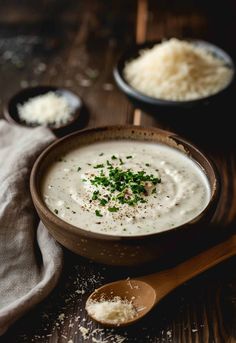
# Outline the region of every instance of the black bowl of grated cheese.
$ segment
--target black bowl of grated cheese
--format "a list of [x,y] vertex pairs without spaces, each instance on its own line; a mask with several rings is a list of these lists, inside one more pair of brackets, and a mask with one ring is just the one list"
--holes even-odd
[[62,88],[50,86],[37,86],[23,89],[13,96],[5,107],[4,112],[5,117],[9,122],[29,127],[44,126],[48,127],[57,135],[64,135],[77,129],[77,122],[79,118],[82,107],[82,101],[79,96],[69,90]]
[[209,119],[211,124],[213,118],[211,114],[217,112],[224,110],[227,103],[232,100],[235,86],[235,68],[234,63],[229,54],[217,46],[205,41],[192,39],[180,40],[173,38],[166,41],[152,41],[134,45],[128,48],[119,59],[114,69],[114,78],[119,88],[137,108],[154,115],[159,119],[168,120],[168,123],[178,123],[178,127],[181,120],[194,126],[200,122],[200,118],[204,118],[204,123]]

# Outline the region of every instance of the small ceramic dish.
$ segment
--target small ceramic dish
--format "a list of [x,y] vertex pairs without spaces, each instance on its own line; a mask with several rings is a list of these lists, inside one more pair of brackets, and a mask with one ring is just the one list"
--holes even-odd
[[21,120],[19,116],[18,107],[19,104],[24,104],[28,100],[37,96],[45,94],[49,92],[54,92],[58,95],[64,97],[69,104],[73,111],[73,112],[69,119],[66,123],[55,124],[47,125],[56,135],[66,134],[71,132],[77,129],[76,123],[80,115],[81,110],[82,106],[82,101],[79,96],[67,89],[50,86],[37,86],[23,89],[14,95],[8,102],[4,109],[4,115],[7,120],[12,123],[28,127],[32,127],[39,126],[39,124],[29,124]]
[[135,45],[127,49],[118,60],[113,72],[115,81],[120,89],[129,99],[135,106],[147,112],[163,116],[170,114],[176,121],[176,114],[179,113],[182,115],[186,114],[189,115],[189,109],[197,109],[198,113],[198,118],[201,114],[201,110],[204,108],[210,107],[210,105],[214,105],[218,106],[228,96],[232,90],[235,79],[235,67],[232,58],[224,51],[220,48],[208,42],[200,40],[188,39],[186,40],[195,45],[203,48],[210,52],[211,54],[224,61],[226,66],[230,67],[233,72],[232,78],[227,86],[219,91],[218,93],[199,99],[186,101],[176,101],[160,99],[148,96],[133,88],[124,78],[123,71],[126,63],[137,58],[142,50],[146,49],[150,49],[155,45],[161,43],[160,41],[153,41]]
[[[153,128],[146,128],[134,126],[114,126],[89,129],[71,134],[57,141],[49,146],[39,157],[35,163],[31,173],[30,182],[30,188],[33,201],[37,211],[42,221],[55,239],[68,249],[80,255],[101,263],[113,265],[126,266],[134,266],[152,262],[158,260],[162,260],[171,257],[173,261],[177,255],[183,253],[191,244],[195,244],[197,237],[204,240],[207,234],[207,224],[214,213],[218,201],[219,193],[219,178],[215,168],[211,161],[200,151],[194,146],[185,140],[173,133]],[[50,166],[58,157],[75,148],[92,143],[116,139],[129,140],[133,142],[142,141],[146,141],[154,143],[160,143],[177,149],[183,152],[190,158],[197,162],[201,167],[205,173],[209,181],[210,189],[210,200],[206,208],[197,217],[185,224],[162,232],[138,236],[117,236],[106,234],[93,232],[83,229],[83,223],[78,227],[72,225],[64,221],[53,213],[46,205],[43,199],[42,191],[42,184],[44,176]]]

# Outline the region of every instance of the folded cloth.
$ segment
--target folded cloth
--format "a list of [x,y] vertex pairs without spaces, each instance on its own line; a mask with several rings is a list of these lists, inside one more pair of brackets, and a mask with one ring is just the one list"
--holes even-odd
[[62,264],[62,252],[61,248],[50,235],[41,222],[38,226],[34,208],[32,202],[29,189],[29,177],[32,166],[36,158],[44,147],[45,147],[54,139],[53,135],[48,129],[41,127],[30,129],[11,125],[0,119],[0,159],[1,163],[0,170],[0,336],[4,333],[12,323],[47,296],[56,284],[60,275]]

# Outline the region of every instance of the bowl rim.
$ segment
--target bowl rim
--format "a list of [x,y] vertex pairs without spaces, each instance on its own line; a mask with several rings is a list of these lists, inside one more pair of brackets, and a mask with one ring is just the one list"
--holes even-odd
[[233,72],[231,79],[228,84],[217,92],[213,94],[195,99],[189,100],[182,100],[178,101],[158,98],[146,95],[132,87],[125,79],[123,75],[124,66],[126,62],[133,59],[138,56],[141,50],[151,48],[155,45],[163,42],[163,40],[153,40],[147,41],[143,43],[133,44],[128,47],[119,57],[116,64],[113,69],[113,76],[115,80],[117,85],[126,95],[143,102],[153,106],[162,105],[160,106],[167,107],[184,106],[188,107],[204,102],[209,101],[215,98],[229,89],[235,81],[235,64],[233,58],[224,50],[218,46],[207,41],[201,39],[187,38],[181,38],[181,40],[191,42],[204,47],[208,47],[208,50],[217,52],[231,67]]
[[[152,238],[160,237],[170,233],[190,228],[190,226],[201,220],[217,203],[220,195],[220,176],[214,162],[209,157],[193,144],[173,132],[157,128],[131,125],[116,125],[112,126],[101,126],[80,130],[67,135],[51,143],[47,148],[43,150],[34,163],[30,176],[30,191],[35,207],[39,209],[43,214],[46,217],[55,225],[73,234],[79,235],[85,238],[90,238],[102,241],[141,241]],[[173,140],[178,144],[183,145],[186,153],[187,154],[191,148],[206,161],[212,170],[214,179],[211,196],[207,205],[196,217],[184,224],[158,232],[142,235],[113,235],[90,231],[73,225],[63,220],[54,214],[46,205],[43,200],[38,187],[37,173],[41,164],[48,154],[58,146],[63,145],[68,140],[73,140],[74,137],[80,136],[86,134],[91,134],[111,130],[140,130],[146,132],[154,131],[159,134],[167,137]],[[203,170],[205,173],[205,169],[193,158],[192,158]]]
[[[74,123],[76,121],[77,121],[80,116],[82,107],[83,107],[83,102],[80,96],[73,91],[67,88],[63,87],[43,84],[44,85],[33,86],[27,87],[22,89],[18,91],[9,98],[6,102],[3,107],[3,114],[6,120],[10,123],[11,123],[28,128],[42,127],[43,126],[48,128],[54,132],[56,133],[68,127]],[[19,120],[19,121],[14,118],[10,112],[9,107],[12,101],[13,103],[17,97],[21,97],[25,93],[33,91],[35,91],[38,89],[45,90],[45,93],[50,91],[54,92],[60,90],[62,90],[70,93],[77,97],[80,101],[80,105],[79,108],[75,111],[75,115],[67,122],[62,124],[60,124],[60,126],[55,127],[47,125],[35,124],[37,125],[32,126]],[[40,93],[37,95],[40,95],[41,91]]]

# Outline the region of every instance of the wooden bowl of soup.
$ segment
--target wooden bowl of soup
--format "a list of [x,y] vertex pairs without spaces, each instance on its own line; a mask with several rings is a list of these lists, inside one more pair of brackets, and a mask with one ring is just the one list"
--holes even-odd
[[58,140],[45,149],[34,164],[30,179],[30,187],[33,201],[40,218],[53,237],[65,247],[80,255],[101,263],[120,266],[133,266],[163,260],[175,255],[206,235],[207,226],[215,210],[219,195],[219,179],[215,168],[211,161],[195,146],[173,133],[157,129],[132,126],[114,126],[95,128],[77,132]]

